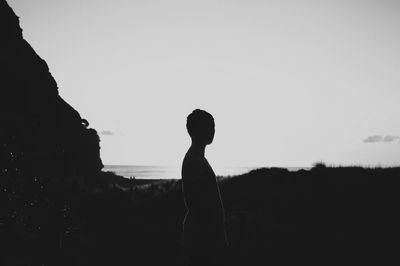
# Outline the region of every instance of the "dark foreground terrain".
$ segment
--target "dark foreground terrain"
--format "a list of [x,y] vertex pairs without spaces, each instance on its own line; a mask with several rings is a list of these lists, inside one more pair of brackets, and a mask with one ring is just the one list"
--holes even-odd
[[[397,254],[399,234],[399,186],[400,168],[384,168],[368,169],[355,167],[331,168],[319,165],[308,171],[289,172],[285,169],[273,168],[255,170],[241,176],[220,178],[220,186],[227,214],[227,230],[231,246],[230,265],[267,265],[284,265],[296,263],[305,263],[314,265],[337,264],[355,264],[393,259],[398,261]],[[0,200],[1,206],[0,235],[1,265],[157,265],[164,264],[179,265],[181,258],[181,227],[185,209],[179,180],[129,182],[110,173],[103,173],[95,181],[83,184],[78,182],[32,179],[12,179],[2,178]]]

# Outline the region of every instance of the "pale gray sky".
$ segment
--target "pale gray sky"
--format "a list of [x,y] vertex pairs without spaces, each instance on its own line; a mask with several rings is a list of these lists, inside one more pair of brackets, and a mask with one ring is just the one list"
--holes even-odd
[[47,63],[58,84],[61,96],[97,129],[101,138],[101,156],[105,164],[166,164],[179,165],[190,142],[185,129],[186,116],[195,108],[205,109],[214,115],[216,123],[216,137],[206,153],[214,165],[267,166],[308,166],[320,159],[330,164],[399,165],[400,159],[400,64],[400,1],[389,0],[281,1],[158,0],[154,1],[114,0],[7,0],[20,19],[24,37]]

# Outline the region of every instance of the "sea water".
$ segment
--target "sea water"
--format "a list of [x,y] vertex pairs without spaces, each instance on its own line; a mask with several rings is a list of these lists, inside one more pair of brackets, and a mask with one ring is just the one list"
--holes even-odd
[[[181,166],[156,166],[134,165],[105,165],[102,171],[108,171],[113,172],[118,175],[128,178],[133,177],[141,179],[181,179]],[[220,167],[212,167],[217,176],[233,176],[242,174],[246,173],[250,171],[262,167],[253,167],[225,166]],[[307,169],[304,167],[286,167],[291,171],[302,169]]]

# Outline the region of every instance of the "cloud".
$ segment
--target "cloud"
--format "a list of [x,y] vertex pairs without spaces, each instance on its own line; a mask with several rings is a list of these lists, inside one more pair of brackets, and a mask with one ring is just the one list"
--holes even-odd
[[113,136],[114,134],[114,132],[109,130],[103,130],[99,132],[100,135],[109,136]]
[[400,140],[400,136],[398,136],[388,135],[384,137],[383,140],[385,142],[391,142],[396,140]]
[[381,142],[383,138],[381,137],[383,136],[376,135],[372,135],[374,136],[370,136],[365,139],[364,142],[369,143]]
[[372,135],[374,136],[370,136],[363,140],[365,141],[362,142],[369,143],[386,142],[392,142],[398,140],[400,143],[400,136],[390,135],[383,136],[379,135]]

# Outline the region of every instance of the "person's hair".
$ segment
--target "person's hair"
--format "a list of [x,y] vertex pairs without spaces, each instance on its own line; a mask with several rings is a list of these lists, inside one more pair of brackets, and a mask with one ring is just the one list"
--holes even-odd
[[206,141],[210,139],[210,137],[212,141],[212,136],[215,125],[213,116],[209,113],[203,110],[197,109],[196,108],[187,118],[186,127],[189,134],[192,139],[192,140],[199,141]]

